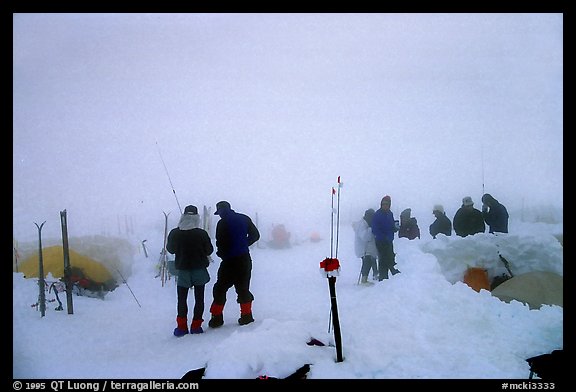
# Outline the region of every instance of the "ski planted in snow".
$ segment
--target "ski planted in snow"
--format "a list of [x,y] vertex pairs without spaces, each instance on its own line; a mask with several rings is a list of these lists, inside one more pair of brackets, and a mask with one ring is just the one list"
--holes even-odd
[[339,261],[337,257],[338,251],[339,216],[340,206],[340,191],[342,184],[340,180],[340,176],[338,176],[338,193],[336,225],[336,243],[334,247],[334,196],[336,192],[334,188],[332,188],[331,221],[331,242],[330,257],[323,260],[320,264],[321,272],[328,278],[331,303],[331,311],[330,313],[331,323],[334,328],[334,336],[337,355],[336,362],[343,362],[341,335],[339,319],[337,306],[336,289],[335,285],[337,276],[339,275],[340,267]]
[[[68,234],[67,225],[67,214],[66,209],[60,212],[61,219],[62,237],[63,242],[64,276],[64,280],[66,289],[67,309],[67,314],[73,314],[73,297],[72,293],[73,289],[73,285],[71,277],[72,274],[70,261],[69,250]],[[55,289],[56,296],[60,304],[60,302],[56,290]]]
[[202,219],[203,229],[210,234],[211,226],[211,213],[210,215],[211,208],[210,208],[205,205],[203,207],[203,215]]
[[166,249],[168,233],[168,216],[170,213],[163,212],[165,219],[163,246],[160,257],[160,275],[162,287],[164,287],[165,283],[168,278],[167,259],[167,251]]
[[38,300],[40,312],[41,312],[41,317],[45,316],[46,303],[45,292],[45,285],[46,285],[45,281],[43,263],[42,246],[42,242],[41,231],[46,221],[39,225],[35,221],[34,223],[38,229],[39,245],[39,300]]

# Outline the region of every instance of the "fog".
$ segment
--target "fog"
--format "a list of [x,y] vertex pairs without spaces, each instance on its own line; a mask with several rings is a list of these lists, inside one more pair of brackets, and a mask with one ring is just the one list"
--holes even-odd
[[48,221],[43,229],[47,236],[60,236],[59,212],[67,209],[71,234],[115,233],[126,218],[138,228],[164,225],[163,212],[170,212],[173,226],[185,204],[213,207],[220,200],[228,200],[235,210],[259,217],[261,224],[284,223],[293,229],[328,231],[331,214],[331,191],[340,175],[343,184],[340,209],[343,222],[357,220],[366,208],[377,208],[382,195],[391,194],[394,216],[409,206],[426,234],[433,204],[442,203],[451,219],[465,196],[471,196],[480,209],[482,192],[489,192],[513,213],[546,205],[563,206],[563,14],[13,14],[13,231],[15,239],[34,239],[38,232],[32,222]]

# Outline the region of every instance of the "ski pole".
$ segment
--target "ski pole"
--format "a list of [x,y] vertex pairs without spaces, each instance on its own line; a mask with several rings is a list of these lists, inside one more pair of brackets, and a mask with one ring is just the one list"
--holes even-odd
[[339,228],[340,208],[340,191],[342,184],[340,180],[340,176],[338,176],[338,181],[337,179],[338,185],[338,192],[337,209],[337,213],[336,234],[336,241],[335,258],[339,257],[338,256],[338,248]]
[[16,271],[14,272],[19,272],[18,269],[18,262],[19,258],[18,247],[18,243],[13,237],[13,247],[14,255],[15,267]]
[[171,187],[177,203],[180,213],[182,213],[182,208],[181,210],[180,204],[177,197],[172,181],[165,163],[163,158],[157,141],[156,142],[156,143],[160,157],[164,167],[170,183]]
[[484,176],[484,156],[483,149],[483,145],[482,143],[481,155],[482,173],[482,194],[483,196],[485,191]]
[[139,306],[140,308],[141,306],[135,295],[122,274],[119,270],[119,269],[115,267],[116,270],[122,279],[123,283],[125,283],[128,288],[130,291],[135,300]]
[[330,249],[330,257],[332,260],[333,256],[333,251],[334,245],[333,247],[334,239],[334,233],[333,235],[334,229],[334,195],[336,192],[334,188],[332,186],[331,206],[331,223],[330,242],[331,240]]
[[141,243],[143,248],[144,253],[146,258],[148,258],[148,255],[145,243],[148,240],[144,239]]
[[[331,237],[331,257],[325,259],[320,263],[320,267],[324,272],[328,279],[331,304],[330,318],[332,319],[331,325],[334,327],[334,336],[337,356],[336,361],[341,362],[343,361],[342,348],[341,333],[338,312],[337,306],[336,289],[335,285],[336,281],[336,277],[339,273],[340,265],[338,259],[332,257],[333,248],[332,244],[333,240],[333,217],[334,213],[333,204],[333,199],[335,192],[334,188],[332,188],[332,214]],[[340,185],[340,177],[337,178]]]
[[61,300],[59,298],[58,291],[56,287],[56,282],[52,282],[51,286],[50,284],[49,293],[50,293],[53,288],[54,292],[54,293],[59,304],[59,306],[54,310],[59,311],[63,310],[63,308]]
[[[336,281],[336,276],[328,276],[329,284],[329,288],[331,299],[331,305],[333,321],[334,331],[334,335],[336,347],[337,357],[336,362],[342,362],[343,360],[341,334],[338,311],[337,306],[336,289],[335,285]],[[342,184],[339,175],[337,180],[338,186],[337,215],[336,238],[335,258],[337,261],[338,247],[339,228],[340,206],[340,191]]]

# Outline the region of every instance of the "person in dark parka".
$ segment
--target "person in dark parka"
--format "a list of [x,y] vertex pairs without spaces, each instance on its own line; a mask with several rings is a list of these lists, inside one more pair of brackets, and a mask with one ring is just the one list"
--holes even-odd
[[459,236],[464,237],[478,233],[485,233],[485,225],[482,212],[474,207],[474,202],[470,196],[467,196],[462,199],[462,206],[457,211],[453,219],[453,226],[455,233]]
[[443,234],[447,236],[451,236],[452,230],[452,223],[445,213],[443,206],[438,204],[433,207],[432,212],[436,219],[429,227],[429,231],[431,236],[435,239],[438,234]]
[[213,287],[213,300],[210,310],[212,315],[209,325],[212,329],[223,325],[223,311],[227,292],[233,285],[237,294],[237,301],[240,305],[240,317],[237,322],[241,325],[249,324],[254,321],[252,313],[252,302],[254,297],[250,290],[252,263],[249,247],[260,239],[260,234],[257,228],[247,215],[235,212],[227,201],[219,201],[216,206],[215,214],[220,216],[216,229],[216,255],[222,259],[217,275],[217,280]]
[[485,222],[489,227],[489,233],[493,233],[497,232],[502,233],[508,233],[508,223],[509,215],[506,207],[497,201],[491,194],[486,193],[482,197],[483,204],[482,209],[483,218]]
[[213,252],[213,246],[207,232],[199,227],[200,220],[196,206],[190,205],[185,208],[177,227],[171,230],[167,238],[166,249],[170,254],[175,254],[175,262],[177,289],[177,327],[174,331],[174,335],[179,337],[188,334],[187,319],[188,310],[187,299],[189,289],[193,287],[195,300],[193,312],[193,318],[189,333],[203,333],[202,324],[203,320],[205,284],[209,282],[210,278],[207,268],[209,264],[209,257]]
[[420,238],[420,230],[416,218],[411,216],[411,208],[407,208],[401,212],[400,217],[400,226],[398,232],[398,238],[407,238],[411,240],[418,238]]

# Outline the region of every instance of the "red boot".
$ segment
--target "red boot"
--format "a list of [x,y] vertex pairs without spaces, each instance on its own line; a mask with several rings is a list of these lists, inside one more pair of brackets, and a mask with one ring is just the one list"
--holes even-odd
[[174,330],[173,335],[179,337],[184,336],[184,335],[189,333],[187,325],[187,318],[185,317],[179,317],[179,315],[176,319],[177,323],[177,326]]
[[201,325],[202,325],[203,319],[193,319],[190,329],[190,333],[193,334],[199,334],[204,332]]
[[216,328],[222,326],[224,322],[223,321],[223,314],[224,304],[218,304],[214,303],[211,305],[210,312],[212,315],[211,319],[209,322],[209,327],[214,328]]
[[254,322],[254,319],[253,319],[251,307],[252,307],[252,302],[245,302],[247,303],[242,303],[240,304],[241,316],[238,320],[239,325],[245,325]]

